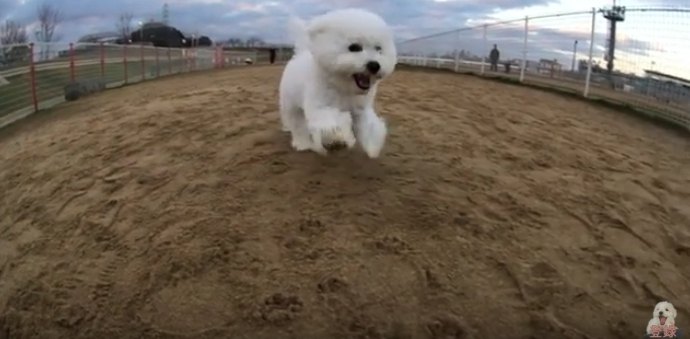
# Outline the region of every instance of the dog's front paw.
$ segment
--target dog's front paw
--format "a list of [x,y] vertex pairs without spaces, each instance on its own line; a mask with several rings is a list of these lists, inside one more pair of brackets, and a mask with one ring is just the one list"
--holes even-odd
[[368,119],[361,120],[358,127],[359,140],[362,148],[369,157],[370,158],[376,158],[379,156],[384,145],[387,133],[387,128],[384,120],[378,117]]
[[311,136],[314,149],[317,153],[325,154],[330,151],[346,148],[351,148],[355,145],[356,141],[352,128],[351,116],[347,113],[343,113],[332,124],[322,124],[310,127]]
[[293,135],[291,144],[293,148],[297,151],[304,151],[312,149],[313,146],[309,136],[305,134],[304,136],[299,136]]

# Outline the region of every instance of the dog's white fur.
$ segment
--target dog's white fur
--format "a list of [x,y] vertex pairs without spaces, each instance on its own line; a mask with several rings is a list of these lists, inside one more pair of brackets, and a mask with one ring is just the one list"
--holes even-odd
[[[327,155],[327,145],[344,144],[351,148],[358,142],[370,158],[378,157],[384,145],[387,133],[386,122],[374,111],[374,102],[379,82],[394,71],[398,59],[392,31],[380,16],[362,9],[351,8],[331,11],[306,22],[296,18],[292,18],[290,30],[295,42],[295,54],[285,67],[280,84],[280,115],[284,131],[291,131],[292,145],[297,151],[310,150]],[[367,90],[361,90],[352,77],[356,73],[365,73],[371,76],[371,87]],[[381,68],[377,74],[369,73],[366,64],[373,61],[378,62]],[[351,44],[361,45],[361,51],[353,52],[348,49]]]
[[675,319],[677,316],[677,312],[674,306],[670,302],[666,301],[661,302],[657,303],[652,314],[652,319],[649,320],[647,327],[647,334],[652,334],[651,329],[653,325],[661,325],[660,317],[666,317],[666,320],[664,326],[668,326],[675,325]]

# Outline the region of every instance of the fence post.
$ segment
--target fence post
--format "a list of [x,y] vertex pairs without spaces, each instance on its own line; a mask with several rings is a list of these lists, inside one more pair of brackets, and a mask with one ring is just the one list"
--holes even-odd
[[218,45],[216,49],[216,57],[217,65],[216,65],[219,70],[221,67],[222,49],[221,45]]
[[69,60],[70,76],[70,80],[72,83],[75,82],[75,56],[74,47],[73,43],[69,43]]
[[221,44],[220,54],[221,62],[221,67],[222,69],[225,68],[225,60],[224,45]]
[[181,50],[182,51],[188,73],[191,69],[191,63],[189,49],[185,48]]
[[143,40],[140,45],[141,73],[141,79],[142,81],[146,79],[145,73],[146,73],[145,65],[144,50],[144,45]]
[[102,42],[101,41],[99,45],[100,55],[100,67],[101,77],[104,78],[105,78],[105,60],[104,43]]
[[159,56],[158,47],[154,46],[155,55],[156,69],[156,77],[160,77],[160,69]]
[[589,51],[588,60],[588,65],[585,83],[585,86],[583,94],[584,97],[588,97],[590,88],[591,75],[592,71],[592,66],[593,50],[595,33],[596,13],[596,8],[592,8],[592,18],[591,31]]
[[485,66],[487,50],[487,26],[485,23],[483,26],[483,52],[481,68],[480,74],[484,76],[485,70]]
[[198,66],[197,64],[197,60],[196,56],[198,51],[199,51],[197,47],[192,46],[192,71],[196,71]]
[[123,47],[123,59],[124,79],[124,84],[127,84],[128,82],[128,70],[127,51],[127,44],[124,44]]
[[171,53],[171,49],[169,46],[167,49],[168,68],[168,75],[171,75],[172,73],[172,66]]
[[459,61],[460,55],[459,48],[461,40],[461,30],[458,30],[457,36],[457,40],[455,48],[454,65],[454,72],[458,72],[459,68]]
[[529,22],[529,17],[525,16],[524,34],[523,55],[520,76],[519,81],[522,82],[524,81],[525,71],[527,64],[528,44]]
[[31,95],[34,112],[38,111],[38,100],[37,95],[35,67],[34,55],[35,51],[34,47],[34,43],[29,43],[29,63]]

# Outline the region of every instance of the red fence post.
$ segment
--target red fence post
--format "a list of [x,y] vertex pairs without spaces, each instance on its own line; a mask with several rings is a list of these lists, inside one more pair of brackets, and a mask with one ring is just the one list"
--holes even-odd
[[124,76],[124,83],[127,84],[128,82],[128,70],[127,51],[127,46],[125,43],[123,46],[123,56]]
[[70,76],[70,80],[71,82],[75,82],[75,56],[74,47],[73,43],[69,43],[69,60]]
[[101,42],[99,47],[100,51],[100,65],[101,77],[104,78],[105,78],[105,53],[104,44],[105,43]]
[[159,56],[158,47],[156,47],[154,46],[155,53],[156,69],[156,77],[160,77],[160,69]]
[[30,53],[29,57],[30,85],[31,95],[34,112],[38,111],[38,101],[36,83],[35,65],[34,58],[34,43],[29,43],[29,53]]
[[168,75],[171,75],[172,73],[172,66],[171,53],[171,49],[169,46],[167,49],[168,67]]
[[144,44],[142,40],[140,47],[140,51],[141,67],[141,74],[142,80],[145,80],[145,70],[144,51]]
[[221,45],[220,58],[221,56],[221,68],[225,68],[225,58],[224,49],[224,45]]

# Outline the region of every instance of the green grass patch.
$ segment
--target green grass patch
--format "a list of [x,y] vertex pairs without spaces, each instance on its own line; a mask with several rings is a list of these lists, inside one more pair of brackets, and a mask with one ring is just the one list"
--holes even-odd
[[[22,74],[5,78],[10,83],[0,87],[0,117],[10,114],[16,111],[32,105],[32,98],[29,72]],[[64,86],[70,83],[70,68],[61,68],[36,71],[36,87],[37,97],[39,102],[64,95]],[[101,64],[84,65],[75,67],[75,77],[76,81],[92,79],[105,79],[106,84],[122,82],[125,80],[125,63],[107,63],[101,71]],[[159,62],[157,70],[155,63],[143,64],[147,79],[153,78],[158,75],[162,76],[187,70],[186,60],[172,60],[170,64],[164,59]],[[134,60],[126,63],[128,81],[138,81],[142,73],[141,61]]]

